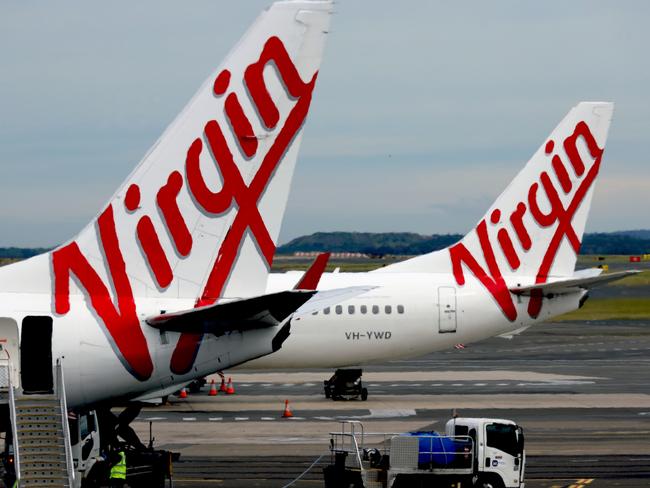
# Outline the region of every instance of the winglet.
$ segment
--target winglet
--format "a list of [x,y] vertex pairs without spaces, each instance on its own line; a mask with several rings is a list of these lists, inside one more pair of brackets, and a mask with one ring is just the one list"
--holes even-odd
[[327,252],[328,253],[322,253],[318,255],[299,281],[294,287],[294,290],[316,290],[320,280],[327,266],[331,253]]
[[558,279],[547,283],[543,283],[520,287],[509,287],[510,292],[516,295],[525,296],[531,296],[536,292],[545,294],[561,294],[574,293],[580,290],[584,290],[599,286],[622,279],[629,276],[640,273],[640,270],[631,270],[602,274],[600,269],[590,269],[576,272],[573,277],[565,279]]

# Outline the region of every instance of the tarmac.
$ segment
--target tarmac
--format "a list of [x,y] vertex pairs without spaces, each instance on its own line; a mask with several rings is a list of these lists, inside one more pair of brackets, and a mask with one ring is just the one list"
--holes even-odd
[[[370,392],[367,402],[325,400],[321,383],[333,373],[329,371],[279,372],[230,372],[237,394],[208,396],[208,388],[183,400],[172,397],[169,405],[147,408],[133,424],[144,440],[148,438],[150,422],[158,447],[181,452],[180,460],[175,466],[174,486],[284,487],[302,475],[291,487],[322,487],[322,465],[329,461],[329,431],[338,431],[340,419],[362,420],[367,432],[403,432],[417,430],[442,430],[454,408],[460,415],[510,418],[525,428],[528,463],[527,487],[650,486],[650,324],[627,321],[553,323],[533,328],[511,340],[495,338],[458,350],[445,351],[414,359],[393,361],[364,368],[363,382]],[[285,400],[289,400],[295,417],[286,420],[281,417]]]

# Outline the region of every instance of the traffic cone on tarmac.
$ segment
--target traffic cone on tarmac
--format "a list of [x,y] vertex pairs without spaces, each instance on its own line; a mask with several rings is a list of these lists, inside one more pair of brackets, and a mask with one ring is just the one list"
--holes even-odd
[[183,387],[180,392],[179,397],[179,398],[183,399],[187,398],[187,391],[185,387]]
[[214,379],[212,379],[211,384],[211,386],[209,392],[209,396],[215,396],[217,395],[217,391],[216,384]]
[[221,384],[219,390],[222,392],[226,393],[227,391],[226,383],[225,382],[225,378],[223,375],[221,378]]
[[229,395],[236,393],[235,392],[234,386],[233,386],[231,377],[229,377],[226,389],[226,394],[230,394]]
[[289,400],[285,400],[285,407],[282,416],[282,418],[289,418],[293,417],[293,414],[289,406]]

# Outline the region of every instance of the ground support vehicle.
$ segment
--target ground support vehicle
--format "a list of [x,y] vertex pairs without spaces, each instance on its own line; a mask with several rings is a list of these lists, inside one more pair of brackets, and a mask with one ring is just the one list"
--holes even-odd
[[[116,436],[110,434],[114,429],[104,431],[101,437],[97,412],[91,411],[83,414],[68,413],[68,423],[70,435],[71,453],[74,469],[74,480],[68,486],[79,488],[103,487],[108,485],[111,467],[115,464],[117,452],[121,450],[125,452],[127,463],[127,486],[134,488],[162,488],[173,485],[173,474],[172,463],[179,458],[178,454],[163,450],[153,449],[153,439],[150,435],[149,447],[142,444],[136,438],[126,435],[130,442],[118,442]],[[5,449],[2,460],[5,472],[3,477],[6,486],[11,486],[15,479],[14,448],[12,438],[12,430],[8,430],[5,440]],[[116,432],[122,433],[117,427]]]
[[334,400],[343,400],[360,399],[363,401],[367,400],[368,394],[367,390],[363,385],[361,379],[362,373],[362,369],[337,369],[333,376],[328,380],[324,380],[324,387],[325,397]]
[[[124,450],[127,462],[127,483],[128,487],[157,488],[164,488],[168,483],[172,487],[173,461],[178,459],[179,455],[170,451],[154,449],[154,441],[150,424],[150,434],[148,446],[143,445],[129,426],[107,421],[108,413],[91,411],[80,415],[69,416],[72,450],[77,478],[81,479],[79,486],[86,487],[102,486],[107,481],[112,465],[116,462],[115,453],[120,450]],[[121,443],[117,436],[127,441]]]
[[366,433],[360,421],[341,421],[341,431],[330,433],[331,462],[324,469],[325,488],[407,488],[428,486],[445,487],[524,488],[525,458],[523,429],[510,420],[479,418],[453,418],[447,422],[444,434],[434,432],[394,433]]

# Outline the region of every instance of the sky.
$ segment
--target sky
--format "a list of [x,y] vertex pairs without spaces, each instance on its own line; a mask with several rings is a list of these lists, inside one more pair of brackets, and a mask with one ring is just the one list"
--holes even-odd
[[[586,231],[592,232],[650,228],[650,168],[647,147],[650,134],[650,28],[650,1],[447,2],[429,1],[338,0],[305,133],[279,242],[317,231],[464,233],[471,229],[570,108],[582,100],[615,101],[616,109]],[[226,2],[221,0],[163,1],[95,1],[19,2],[0,0],[0,246],[52,246],[68,240],[96,215],[124,179],[269,1]]]

